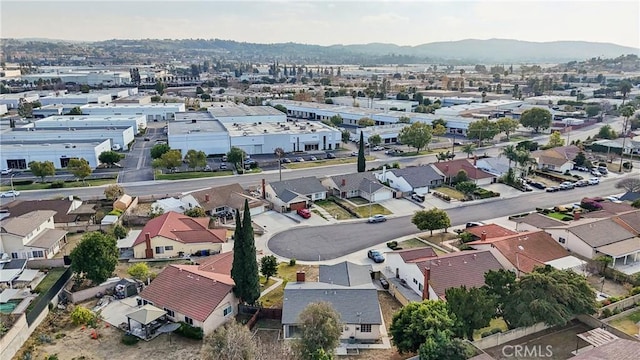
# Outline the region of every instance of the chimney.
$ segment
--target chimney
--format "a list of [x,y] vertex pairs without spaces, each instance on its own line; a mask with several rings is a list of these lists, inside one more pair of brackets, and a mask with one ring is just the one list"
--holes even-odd
[[209,194],[205,194],[205,202],[209,202],[210,200],[210,196]]
[[474,158],[473,165],[476,166],[477,164],[477,155],[474,155],[474,156],[473,160]]
[[266,183],[264,177],[261,181],[262,189],[262,198],[265,199],[266,199]]
[[148,258],[153,258],[153,252],[151,246],[151,242],[150,233],[148,232],[146,233],[145,234],[145,247],[146,245],[145,252],[145,258],[150,259]]
[[341,186],[345,186],[346,184],[346,179],[343,178],[341,181]]
[[485,231],[484,230],[481,234],[481,241],[486,241],[487,237],[487,235]]
[[424,283],[422,293],[422,300],[428,300],[429,298],[429,292],[430,272],[430,268],[426,267],[424,271]]
[[573,220],[575,221],[580,220],[581,215],[580,212],[576,211],[573,214]]
[[383,165],[382,174],[382,180],[383,182],[387,181],[386,176],[386,165]]
[[303,272],[297,272],[296,275],[296,282],[305,282],[305,272],[301,271]]

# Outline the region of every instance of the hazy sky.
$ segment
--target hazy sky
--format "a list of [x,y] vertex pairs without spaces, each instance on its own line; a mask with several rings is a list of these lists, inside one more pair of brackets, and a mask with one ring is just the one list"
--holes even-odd
[[114,0],[108,1],[0,0],[1,37],[82,40],[161,38],[215,38],[259,43],[292,42],[323,45],[380,42],[410,45],[449,40],[503,38],[533,41],[576,40],[607,42],[640,48],[640,0],[608,1],[482,1],[429,1],[343,1],[339,0],[295,1],[278,0],[268,1],[219,1],[211,0],[189,1],[130,1]]

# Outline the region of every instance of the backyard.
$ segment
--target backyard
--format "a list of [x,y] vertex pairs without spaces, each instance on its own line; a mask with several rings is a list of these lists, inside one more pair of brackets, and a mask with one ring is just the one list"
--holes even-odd
[[639,309],[622,318],[611,321],[610,325],[630,335],[634,336],[640,334],[640,325],[638,325],[640,322],[640,309]]
[[317,281],[319,272],[319,269],[317,265],[303,265],[297,264],[293,266],[283,262],[278,265],[278,271],[275,277],[283,279],[283,283],[279,286],[261,298],[259,300],[264,307],[271,308],[278,308],[282,306],[284,292],[284,288],[287,282],[292,282],[296,281],[296,273],[300,271],[305,271],[305,277],[307,281]]

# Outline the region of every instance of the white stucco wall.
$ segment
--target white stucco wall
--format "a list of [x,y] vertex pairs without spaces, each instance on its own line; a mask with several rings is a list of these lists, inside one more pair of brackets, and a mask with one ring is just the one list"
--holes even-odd
[[[567,230],[565,229],[546,229],[545,231],[551,235],[553,239],[557,241],[560,245],[564,247],[568,250],[572,252],[587,258],[591,259],[595,256],[595,252],[591,246],[587,244],[575,235]],[[560,242],[560,238],[566,239],[564,243]]]

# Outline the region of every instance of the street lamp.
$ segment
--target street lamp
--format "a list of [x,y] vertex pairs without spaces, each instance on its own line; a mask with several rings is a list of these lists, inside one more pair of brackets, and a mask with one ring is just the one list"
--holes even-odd
[[10,181],[11,189],[14,200],[15,200],[16,196],[14,188],[13,179],[13,178],[16,174],[17,173],[13,173],[10,177]]

